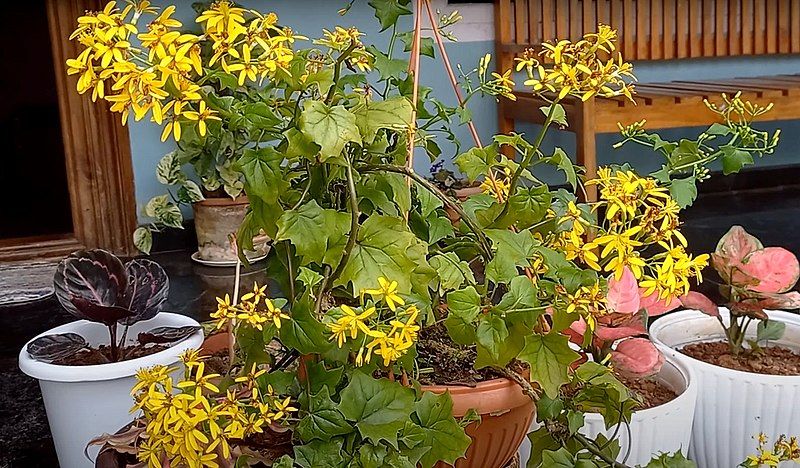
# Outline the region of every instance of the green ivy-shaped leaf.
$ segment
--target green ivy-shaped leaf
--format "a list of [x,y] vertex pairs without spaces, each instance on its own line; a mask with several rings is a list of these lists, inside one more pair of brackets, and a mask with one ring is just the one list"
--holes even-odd
[[362,138],[364,142],[371,143],[375,138],[379,129],[391,129],[397,131],[403,131],[409,128],[412,117],[412,106],[409,100],[404,97],[395,97],[381,101],[367,101],[357,106],[353,111],[356,117],[356,123],[358,127]]
[[556,397],[561,386],[567,382],[569,366],[580,356],[569,347],[569,341],[567,336],[557,333],[552,333],[545,335],[530,335],[525,337],[525,346],[517,358],[529,364],[531,371],[531,380],[539,383],[546,394],[552,398]]
[[327,387],[322,387],[319,393],[309,396],[309,405],[307,414],[301,419],[297,426],[296,431],[303,441],[308,442],[316,439],[327,441],[336,436],[349,434],[355,430],[345,419],[341,412],[337,409],[336,404],[332,401]]
[[341,401],[338,407],[348,421],[354,422],[362,436],[376,444],[383,440],[389,443],[396,448],[398,433],[409,420],[414,407],[414,394],[413,390],[384,378],[376,379],[359,371],[355,371],[350,377],[350,381],[341,394]]
[[[288,184],[281,168],[284,156],[273,147],[264,147],[257,149],[245,149],[243,155],[238,162],[238,166],[245,178],[245,187],[248,195],[257,197],[270,204],[274,204],[283,192],[288,188]],[[238,180],[238,174],[233,174],[236,180],[230,181],[235,184]]]
[[324,162],[330,158],[339,156],[347,143],[352,142],[361,143],[361,138],[356,121],[356,116],[343,106],[339,105],[330,107],[322,101],[307,100],[300,118],[300,130],[311,140],[320,146],[319,159]]
[[452,415],[453,403],[449,391],[438,395],[431,392],[424,392],[421,398],[415,404],[414,420],[422,428],[421,435],[421,446],[426,446],[431,448],[421,457],[420,464],[423,468],[429,468],[441,461],[449,465],[454,465],[456,460],[464,456],[472,441]]
[[343,248],[346,242],[345,237],[349,231],[350,219],[349,214],[330,209],[323,209],[314,199],[298,208],[284,212],[277,222],[278,229],[276,240],[289,240],[294,245],[303,266],[312,263],[324,263],[334,266],[338,263]]
[[451,338],[457,343],[467,345],[474,343],[476,338],[475,334],[476,332],[473,323],[480,313],[481,307],[481,301],[480,296],[472,285],[463,289],[451,292],[447,294],[447,299],[449,311],[445,321],[445,325]]
[[375,16],[379,21],[381,25],[381,32],[391,27],[396,24],[399,17],[403,15],[410,15],[411,11],[408,7],[410,0],[371,0],[367,3],[375,10]]

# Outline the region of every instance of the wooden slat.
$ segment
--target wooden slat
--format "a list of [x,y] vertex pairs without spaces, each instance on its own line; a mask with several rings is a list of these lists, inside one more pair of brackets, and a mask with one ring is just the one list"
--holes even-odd
[[727,35],[728,41],[728,54],[733,56],[734,55],[742,55],[742,37],[741,32],[742,6],[739,0],[733,0],[729,2],[728,13],[728,31]]
[[555,13],[554,6],[554,0],[541,0],[542,6],[542,20],[543,24],[542,29],[542,41],[548,41],[556,39],[554,17]]
[[779,53],[789,53],[791,50],[790,35],[790,26],[789,22],[791,18],[790,4],[789,0],[780,0],[778,15],[779,19],[778,24],[778,49]]
[[563,0],[558,0],[556,3],[556,8],[555,12],[556,18],[556,37],[560,39],[567,38],[569,37],[569,23],[570,11],[568,2]]
[[663,41],[663,59],[671,59],[676,58],[676,2],[673,0],[668,0],[663,3],[663,24],[662,29]]
[[[664,13],[662,0],[651,0],[650,11],[650,60],[658,60],[664,58],[663,49],[664,40],[663,23],[663,15]],[[671,0],[667,0],[668,4]]]
[[598,24],[595,6],[596,0],[582,0],[583,5],[582,12],[583,33],[597,30]]
[[753,0],[742,0],[742,4],[740,21],[740,25],[742,49],[742,53],[748,55],[754,53],[754,17]]
[[767,49],[766,46],[766,2],[763,0],[760,1],[756,0],[754,7],[754,54],[765,54]]
[[689,56],[690,49],[689,44],[689,0],[678,0],[676,32],[677,58],[684,58]]
[[689,34],[690,38],[689,53],[691,57],[699,57],[704,55],[703,42],[703,37],[702,30],[711,31],[703,21],[711,21],[706,17],[704,17],[702,0],[690,0],[689,7]]
[[800,53],[800,0],[790,0],[791,6],[791,53]]
[[582,21],[581,0],[570,0],[569,13],[569,39],[576,40],[582,36]]
[[597,18],[597,22],[601,24],[612,25],[611,14],[611,0],[599,0],[596,2]]
[[528,36],[530,43],[537,44],[542,42],[543,38],[541,30],[542,27],[541,0],[527,0]]
[[527,28],[526,19],[527,15],[526,8],[526,1],[522,0],[515,0],[514,5],[515,14],[514,12],[515,36],[515,42],[520,43],[529,43],[527,36]]
[[745,79],[738,78],[738,79],[708,81],[711,83],[717,84],[730,85],[741,89],[756,90],[768,90],[777,91],[784,95],[788,95],[790,87],[782,84],[756,79]]
[[635,49],[636,13],[636,3],[632,0],[624,0],[623,21],[623,25],[622,29],[623,33],[623,57],[629,60],[635,59]]
[[[726,20],[728,2],[725,0],[716,0],[715,5],[715,29],[714,33],[715,43],[715,49],[714,56],[726,56],[728,51],[727,46],[727,38],[726,31],[727,27]],[[707,52],[705,55],[708,56]]]
[[766,25],[765,24],[766,37],[766,53],[770,54],[774,54],[778,52],[778,0],[767,0]]
[[651,41],[650,28],[650,0],[638,0],[637,3],[636,38],[637,47],[636,54],[636,59],[641,60],[650,58],[650,49],[649,45]]

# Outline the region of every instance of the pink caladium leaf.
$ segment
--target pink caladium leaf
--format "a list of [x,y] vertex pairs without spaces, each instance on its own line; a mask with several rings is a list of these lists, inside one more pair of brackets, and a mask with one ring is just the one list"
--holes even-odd
[[730,272],[740,265],[747,256],[751,253],[758,250],[763,249],[762,243],[755,237],[748,233],[740,226],[733,226],[729,230],[719,241],[714,254],[712,254],[712,263],[714,267],[724,279],[729,280]]
[[800,264],[797,258],[792,252],[780,247],[769,247],[753,252],[746,257],[739,268],[745,275],[756,280],[747,287],[751,290],[764,293],[782,293],[791,290],[795,285],[800,277]]
[[625,267],[621,276],[618,281],[614,276],[608,280],[607,307],[612,313],[628,314],[634,314],[640,310],[640,300],[637,280],[628,267]]
[[658,373],[663,365],[664,361],[664,357],[650,340],[645,338],[630,338],[620,342],[611,354],[611,360],[615,368],[621,375],[633,378],[644,378]]
[[640,287],[639,291],[640,297],[640,308],[645,311],[649,317],[653,317],[658,316],[676,309],[681,306],[680,301],[675,298],[668,302],[667,299],[660,299],[657,293],[654,292],[649,295],[645,296],[646,289]]
[[719,316],[719,308],[713,301],[703,294],[695,291],[691,291],[686,295],[681,297],[680,302],[685,308],[698,310],[710,316],[717,317]]
[[762,295],[765,297],[759,303],[760,306],[765,309],[800,309],[800,292],[794,291],[785,293],[771,294],[766,293]]
[[640,314],[629,316],[623,320],[612,325],[614,326],[604,325],[599,325],[595,331],[595,336],[598,340],[610,342],[625,338],[647,334],[644,317]]

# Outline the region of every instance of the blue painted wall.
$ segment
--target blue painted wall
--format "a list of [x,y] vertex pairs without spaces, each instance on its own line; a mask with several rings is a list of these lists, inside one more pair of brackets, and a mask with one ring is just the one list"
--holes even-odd
[[[379,34],[379,26],[365,0],[358,0],[348,16],[340,17],[337,12],[346,2],[342,0],[240,0],[244,6],[262,11],[275,11],[283,23],[310,37],[320,36],[322,28],[330,28],[334,25],[355,26],[367,34],[365,42],[383,46],[388,42],[388,33]],[[641,82],[686,79],[705,79],[785,73],[800,73],[800,55],[755,58],[703,59],[662,62],[643,62],[635,64],[635,71]],[[155,180],[154,169],[159,159],[174,148],[174,143],[160,143],[160,128],[152,122],[130,122],[130,131],[137,203],[140,210],[152,196],[164,193],[164,188]],[[660,166],[657,155],[632,147],[614,151],[611,147],[618,137],[613,133],[598,136],[598,155],[601,163],[629,161],[643,170]],[[783,140],[779,153],[769,158],[765,164],[800,164],[800,154],[796,150],[800,145],[800,122],[781,122],[761,125],[764,129],[783,128]],[[473,68],[482,55],[493,52],[494,46],[492,41],[450,43],[447,47],[451,60],[468,70]],[[471,104],[473,119],[483,140],[487,142],[497,130],[496,104],[492,98],[474,98]],[[451,105],[456,102],[441,64],[426,58],[422,64],[422,83],[433,88],[438,98]],[[173,3],[178,5],[177,17],[187,25],[194,22],[191,0],[157,1],[152,2],[160,6]],[[546,141],[547,146],[561,146],[570,154],[574,154],[574,135],[564,132],[554,132]],[[676,139],[697,134],[701,129],[689,128],[663,131],[664,138]],[[427,172],[430,163],[425,155],[416,155],[415,166],[419,172]],[[458,135],[465,148],[472,143],[465,127],[459,129]],[[452,157],[455,149],[445,141],[441,141],[444,157]],[[531,134],[537,129],[529,125],[520,125],[518,131]],[[147,222],[146,218],[140,213],[140,222]],[[408,18],[405,29],[411,28]],[[549,176],[544,177],[550,180],[558,180]]]

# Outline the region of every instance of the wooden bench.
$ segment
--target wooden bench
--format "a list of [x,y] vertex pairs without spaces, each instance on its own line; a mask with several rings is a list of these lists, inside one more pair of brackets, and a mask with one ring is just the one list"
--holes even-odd
[[[506,70],[514,66],[514,57],[530,47],[539,51],[542,42],[566,38],[577,40],[586,32],[595,32],[599,23],[608,24],[619,33],[618,49],[627,61],[652,61],[709,57],[749,56],[800,53],[800,0],[495,0],[496,50],[498,70]],[[589,178],[596,174],[596,133],[618,132],[617,122],[626,125],[646,118],[648,129],[670,128],[709,125],[716,116],[704,108],[703,99],[719,100],[721,93],[743,92],[743,98],[763,103],[773,102],[775,107],[760,120],[788,120],[800,118],[800,75],[779,75],[749,78],[679,81],[640,84],[636,86],[635,104],[623,98],[601,98],[584,102],[570,97],[563,102],[571,131],[576,134],[577,162],[585,166]],[[547,103],[530,93],[520,92],[516,102],[502,100],[499,106],[499,131],[504,134],[514,130],[515,120],[543,124],[544,117],[538,108]],[[596,193],[591,186],[588,199],[596,200]]]

